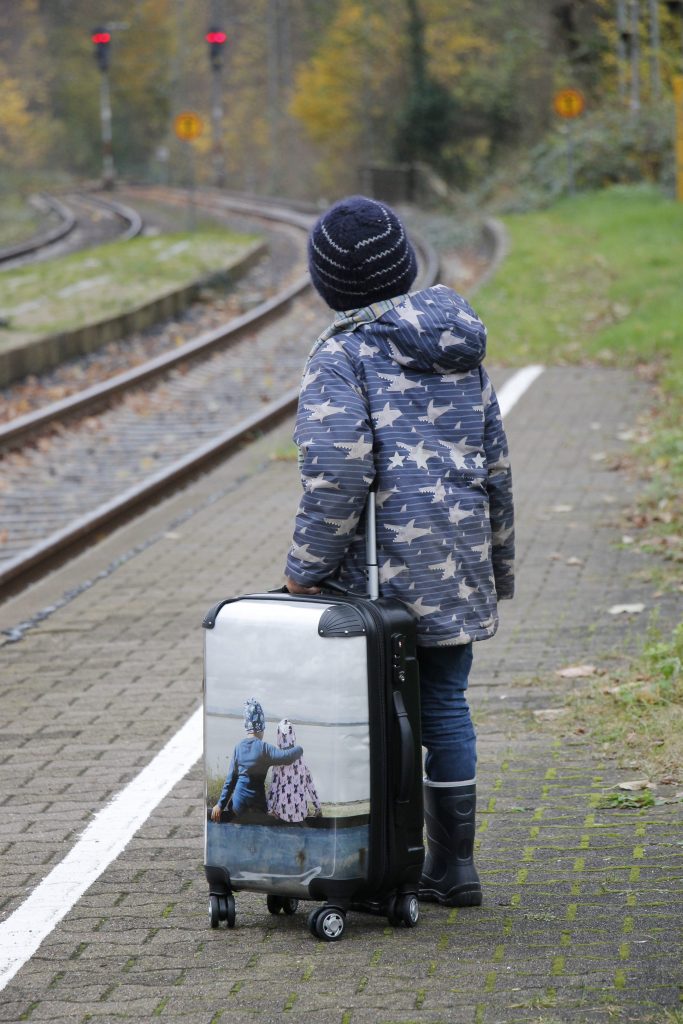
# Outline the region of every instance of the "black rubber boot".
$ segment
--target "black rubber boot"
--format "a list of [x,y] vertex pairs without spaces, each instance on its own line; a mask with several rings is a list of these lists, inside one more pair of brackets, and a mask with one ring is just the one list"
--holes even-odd
[[419,896],[420,900],[451,906],[479,906],[482,901],[481,885],[473,860],[473,851],[475,831],[476,787],[474,782],[463,785],[430,785],[427,781],[424,786],[424,805],[427,836],[427,853],[420,883]]

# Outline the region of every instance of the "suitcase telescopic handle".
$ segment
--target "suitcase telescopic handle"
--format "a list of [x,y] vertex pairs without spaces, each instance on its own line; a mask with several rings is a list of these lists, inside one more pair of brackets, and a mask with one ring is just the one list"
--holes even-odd
[[[379,596],[379,578],[376,535],[376,479],[369,492],[366,507],[366,563],[368,582],[368,597],[372,600],[377,600]],[[324,590],[331,590],[347,596],[358,596],[333,579],[326,579],[317,584]]]
[[366,509],[366,562],[368,577],[368,595],[371,600],[377,600],[379,596],[379,580],[376,535],[376,477],[373,486],[369,491]]
[[414,736],[402,695],[397,689],[393,691],[393,703],[399,729],[400,741],[400,759],[399,790],[396,801],[404,803],[408,801],[409,797],[411,781],[414,773],[415,761]]

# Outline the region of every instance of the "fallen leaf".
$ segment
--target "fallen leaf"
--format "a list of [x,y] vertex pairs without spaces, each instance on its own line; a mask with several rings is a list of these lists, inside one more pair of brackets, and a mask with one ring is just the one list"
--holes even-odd
[[626,614],[637,614],[642,613],[645,609],[645,605],[642,603],[636,603],[632,604],[619,604],[611,606],[608,610],[609,614],[613,615]]
[[632,780],[619,783],[617,788],[628,791],[638,791],[646,789],[652,789],[656,787],[646,779],[641,779],[639,780]]
[[559,670],[556,670],[556,675],[565,678],[584,678],[592,676],[596,673],[596,667],[591,664],[583,664],[581,665],[569,666]]

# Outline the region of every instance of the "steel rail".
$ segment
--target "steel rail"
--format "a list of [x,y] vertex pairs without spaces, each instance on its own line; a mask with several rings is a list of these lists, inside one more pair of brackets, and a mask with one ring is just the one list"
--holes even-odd
[[[72,550],[79,549],[96,533],[101,534],[103,528],[111,528],[145,509],[153,502],[167,496],[220,459],[225,457],[294,413],[297,404],[299,388],[295,388],[178,460],[44,539],[0,567],[0,599],[17,589],[24,579],[30,579],[38,568],[67,557]],[[438,256],[431,246],[413,236],[414,242],[421,251],[424,265],[419,277],[423,288],[437,282],[439,270]],[[260,318],[282,311],[296,296],[311,285],[307,275],[286,289],[287,297],[277,296],[262,305],[270,308],[259,313]],[[268,219],[279,219],[283,210],[263,212]],[[233,327],[237,335],[246,327],[234,323],[226,332],[221,329],[223,338]],[[186,344],[201,350],[203,335]],[[162,370],[145,364],[141,369],[149,368],[148,377]],[[119,380],[118,391],[130,385]],[[239,319],[249,319],[258,310]],[[248,325],[250,329],[254,326],[253,320]],[[155,364],[164,358],[150,361]],[[290,213],[291,218],[301,215]],[[118,378],[130,376],[122,373]]]
[[74,191],[63,195],[62,199],[47,193],[39,193],[40,197],[60,218],[60,223],[48,230],[35,235],[24,241],[0,250],[0,263],[5,263],[36,253],[57,243],[73,232],[79,223],[79,217],[67,206],[69,194],[75,195],[79,201],[112,212],[125,223],[126,229],[117,237],[118,241],[127,241],[139,235],[143,231],[144,223],[138,211],[127,205],[83,192]]
[[0,263],[8,262],[51,245],[60,240],[73,231],[77,223],[77,216],[61,200],[46,193],[39,193],[39,198],[55,212],[61,221],[54,227],[13,245],[0,249]]
[[270,299],[263,302],[247,313],[232,320],[228,326],[204,332],[189,341],[138,366],[37,410],[0,425],[0,449],[9,447],[19,440],[53,423],[62,422],[75,415],[93,411],[108,403],[114,397],[166,372],[175,365],[193,357],[205,355],[219,347],[234,344],[251,332],[285,310],[293,300],[311,285],[307,274]]
[[127,229],[121,235],[117,237],[116,241],[127,241],[141,234],[144,227],[144,222],[138,211],[127,205],[111,199],[106,199],[89,194],[78,193],[79,197],[96,206],[114,213],[128,225]]
[[[70,396],[0,425],[0,450],[12,446],[18,441],[53,423],[62,422],[72,416],[100,408],[116,396],[168,371],[172,367],[191,358],[205,356],[217,348],[234,344],[255,328],[265,325],[272,317],[284,311],[292,301],[310,287],[310,277],[306,274],[268,300],[222,327],[201,334],[172,350]],[[311,217],[281,207],[265,210],[252,200],[228,199],[206,196],[208,207],[246,213],[307,230],[311,222]],[[420,281],[436,281],[439,272],[438,257],[433,247],[422,238],[413,236],[421,257]],[[184,201],[184,196],[178,196],[176,201]]]
[[166,495],[217,459],[231,453],[248,441],[274,426],[296,409],[298,389],[293,389],[200,447],[85,515],[20,554],[0,567],[0,599],[5,586],[54,556],[63,553],[71,546],[125,517],[130,511],[149,504],[153,499]]

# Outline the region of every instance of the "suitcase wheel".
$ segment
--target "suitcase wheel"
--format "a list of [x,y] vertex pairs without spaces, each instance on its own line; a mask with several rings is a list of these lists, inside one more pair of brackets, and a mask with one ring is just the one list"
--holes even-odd
[[293,915],[297,910],[299,901],[296,898],[284,897],[273,894],[267,896],[267,908],[270,914],[277,915],[281,912],[288,916]]
[[226,921],[228,929],[235,927],[236,916],[235,901],[232,894],[220,895],[210,894],[209,905],[209,916],[211,928],[218,928],[221,921]]
[[402,925],[409,928],[415,927],[419,919],[419,905],[417,896],[414,894],[400,894],[390,898],[387,908],[387,916],[390,924],[395,927]]
[[342,938],[345,928],[346,915],[344,910],[338,907],[328,905],[314,910],[309,916],[308,923],[309,929],[314,936],[328,942],[338,941]]

